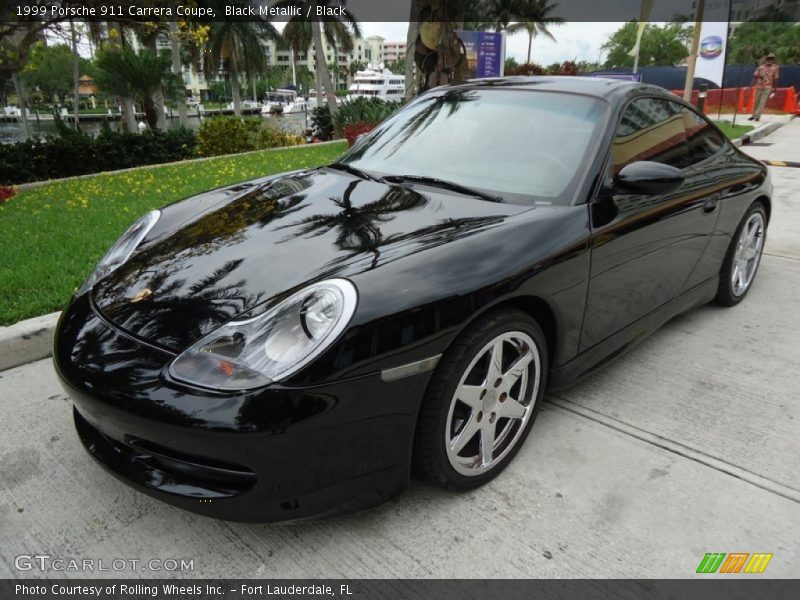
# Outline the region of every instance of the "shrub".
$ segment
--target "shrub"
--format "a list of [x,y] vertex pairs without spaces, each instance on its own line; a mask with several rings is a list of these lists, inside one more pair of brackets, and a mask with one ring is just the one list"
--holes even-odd
[[346,126],[350,124],[364,123],[374,126],[381,122],[393,113],[400,107],[400,103],[388,102],[375,98],[358,97],[341,105],[333,117],[333,121],[336,131],[340,133],[344,133]]
[[356,140],[360,135],[368,133],[374,129],[375,125],[361,121],[354,123],[348,123],[344,128],[344,135],[347,140],[349,148],[353,146]]
[[12,144],[0,144],[0,184],[14,184],[81,175],[153,164],[183,160],[192,157],[194,153],[195,137],[192,131],[182,128],[165,132],[125,133],[112,131],[106,123],[96,139],[83,132],[66,127],[57,119],[55,123],[59,135],[41,139],[32,139]]
[[545,70],[541,66],[535,63],[526,63],[517,66],[507,71],[505,75],[514,76],[522,76],[545,75]]
[[211,156],[237,153],[256,150],[296,145],[303,142],[302,137],[291,134],[273,121],[258,119],[242,119],[237,117],[223,116],[205,120],[201,125],[197,135],[197,146],[196,153],[200,156]]
[[205,119],[198,130],[196,152],[200,156],[212,156],[250,151],[256,149],[256,139],[259,122],[253,119],[242,119],[238,117],[222,116]]
[[312,134],[314,138],[320,141],[328,141],[333,139],[334,131],[334,127],[330,111],[327,105],[323,105],[313,109],[312,114]]

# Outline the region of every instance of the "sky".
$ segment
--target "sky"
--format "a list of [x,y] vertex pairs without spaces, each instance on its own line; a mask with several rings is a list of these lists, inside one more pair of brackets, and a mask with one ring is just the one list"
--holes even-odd
[[[600,48],[614,32],[625,23],[619,22],[571,22],[552,27],[551,31],[556,38],[556,43],[540,36],[534,39],[531,56],[531,61],[544,65],[570,60],[596,62],[600,59]],[[379,35],[389,41],[405,41],[408,23],[396,22],[361,22],[362,36]],[[506,56],[515,58],[519,63],[526,62],[528,38],[525,32],[507,37]]]

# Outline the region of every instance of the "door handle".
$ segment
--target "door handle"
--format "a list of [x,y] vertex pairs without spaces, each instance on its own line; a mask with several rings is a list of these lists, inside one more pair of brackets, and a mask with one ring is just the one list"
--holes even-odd
[[721,196],[720,194],[714,194],[705,201],[703,205],[703,213],[711,213],[715,211]]

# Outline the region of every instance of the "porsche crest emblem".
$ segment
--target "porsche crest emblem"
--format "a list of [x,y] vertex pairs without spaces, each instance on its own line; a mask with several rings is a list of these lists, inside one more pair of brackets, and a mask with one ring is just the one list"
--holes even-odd
[[153,293],[151,289],[147,288],[143,288],[134,295],[131,299],[131,303],[137,303],[146,300],[151,297]]

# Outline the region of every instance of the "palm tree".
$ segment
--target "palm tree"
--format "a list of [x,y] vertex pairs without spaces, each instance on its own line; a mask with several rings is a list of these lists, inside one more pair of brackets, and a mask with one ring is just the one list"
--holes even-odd
[[[323,105],[321,88],[325,87],[325,96],[331,114],[335,113],[337,107],[334,87],[329,67],[326,61],[323,43],[323,35],[335,53],[339,47],[346,52],[352,51],[354,38],[361,35],[356,19],[347,12],[344,17],[331,16],[321,17],[320,20],[307,21],[304,16],[291,18],[284,29],[284,39],[295,53],[305,50],[313,43],[315,58],[315,70],[318,106]],[[302,15],[307,15],[310,8],[311,14],[316,14],[317,7],[324,7],[331,4],[346,5],[346,0],[340,2],[332,0],[304,0],[300,2],[293,0],[277,0],[276,7],[302,6]]]
[[269,38],[277,41],[280,35],[270,22],[262,21],[223,21],[211,23],[208,35],[208,43],[204,63],[204,69],[207,77],[212,77],[215,72],[221,69],[226,69],[230,81],[233,99],[234,115],[241,116],[241,100],[240,75],[245,74],[250,80],[265,70],[267,65],[266,56],[262,43]]
[[158,122],[158,112],[153,96],[156,91],[161,90],[164,83],[172,83],[171,62],[169,56],[160,56],[152,50],[144,50],[139,54],[129,47],[125,46],[118,50],[106,49],[98,52],[96,63],[98,69],[97,76],[98,85],[103,89],[121,98],[131,98],[136,97],[142,102],[148,123],[152,129],[156,129]]
[[531,52],[533,39],[539,35],[543,35],[552,41],[556,41],[554,35],[549,31],[548,27],[553,25],[562,24],[564,20],[560,17],[550,15],[557,6],[557,4],[548,4],[548,0],[524,0],[520,5],[520,17],[527,20],[509,25],[507,30],[510,35],[522,31],[527,32],[529,39],[527,57],[527,63],[531,63]]

